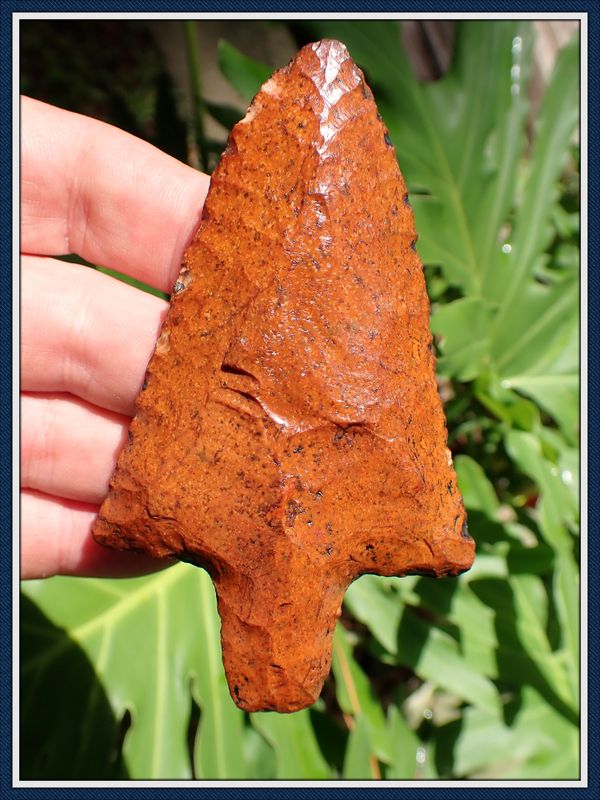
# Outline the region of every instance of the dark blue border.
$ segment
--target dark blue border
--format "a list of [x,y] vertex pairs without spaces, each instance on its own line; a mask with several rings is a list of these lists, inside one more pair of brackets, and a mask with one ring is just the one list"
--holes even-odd
[[[298,800],[309,798],[395,798],[477,800],[483,795],[490,798],[547,798],[551,800],[600,797],[599,696],[599,597],[600,547],[597,536],[599,517],[598,500],[600,435],[597,412],[600,383],[598,379],[600,283],[598,194],[600,190],[598,169],[600,102],[599,84],[600,0],[492,1],[422,0],[416,3],[375,0],[365,3],[352,0],[311,2],[307,0],[294,0],[290,3],[223,0],[216,2],[177,0],[167,3],[155,0],[86,2],[82,0],[22,0],[18,2],[0,0],[0,158],[2,180],[2,201],[0,215],[0,247],[4,277],[0,290],[0,381],[3,397],[0,407],[2,479],[0,483],[0,502],[2,510],[2,557],[0,561],[0,702],[0,800],[16,797],[35,800],[90,797],[94,800],[136,798],[170,798],[197,797],[220,800],[243,797],[257,799],[284,796]],[[588,13],[588,32],[589,220],[588,333],[589,396],[588,406],[589,450],[589,639],[588,675],[589,687],[589,787],[584,789],[516,787],[496,788],[346,788],[205,788],[200,785],[196,788],[67,788],[13,789],[11,747],[13,723],[12,706],[12,653],[11,551],[12,487],[7,477],[11,472],[12,403],[11,374],[19,365],[12,363],[12,285],[7,276],[12,274],[12,111],[11,88],[12,50],[12,12],[34,12],[197,12],[209,11],[231,13],[247,11],[282,12],[392,12],[396,11],[445,12],[500,12],[509,17],[511,12],[559,12],[579,11]]]
[[3,22],[13,12],[41,11],[62,12],[94,11],[99,12],[193,12],[198,13],[211,11],[227,13],[246,12],[349,12],[430,12],[434,13],[453,12],[498,12],[510,18],[511,12],[530,12],[534,17],[537,12],[586,12],[591,15],[598,15],[600,0],[469,0],[422,0],[416,3],[396,0],[372,0],[368,3],[357,0],[293,0],[286,2],[251,0],[222,0],[215,2],[204,0],[173,0],[169,2],[157,0],[51,0],[0,0]]
[[588,142],[588,220],[589,271],[588,276],[588,492],[588,518],[589,600],[588,604],[589,622],[588,628],[589,634],[588,678],[589,688],[589,735],[588,758],[590,766],[590,784],[594,784],[596,796],[600,796],[599,782],[600,746],[600,727],[598,711],[600,705],[598,664],[600,635],[596,621],[600,613],[600,593],[598,577],[600,568],[600,546],[597,535],[600,521],[598,487],[600,478],[598,452],[600,441],[598,422],[598,400],[600,392],[600,384],[598,372],[600,341],[599,321],[598,317],[600,280],[600,221],[598,195],[599,185],[598,158],[591,155],[600,152],[599,124],[600,120],[599,76],[600,34],[599,14],[600,2],[594,2],[594,11],[589,13],[588,62]]

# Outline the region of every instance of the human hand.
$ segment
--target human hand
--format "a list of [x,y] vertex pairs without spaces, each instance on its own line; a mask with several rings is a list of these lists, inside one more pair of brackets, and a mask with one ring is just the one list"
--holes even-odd
[[183,252],[197,225],[209,182],[208,177],[182,164],[148,144],[106,124],[23,97],[22,101],[21,214],[21,574],[24,579],[56,575],[119,576],[141,574],[163,567],[164,563],[133,553],[112,551],[95,544],[90,531],[127,431],[134,404],[168,306],[166,302],[90,268],[62,262],[50,256],[75,253],[87,261],[118,270],[169,293],[177,276]]

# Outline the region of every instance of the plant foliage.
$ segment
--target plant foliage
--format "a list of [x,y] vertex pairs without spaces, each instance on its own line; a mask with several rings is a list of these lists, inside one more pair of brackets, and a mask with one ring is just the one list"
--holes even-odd
[[[394,143],[413,203],[432,304],[432,325],[438,348],[438,371],[448,419],[449,439],[477,550],[474,569],[457,579],[360,577],[347,592],[343,617],[335,635],[332,674],[316,707],[291,715],[243,714],[230,701],[220,660],[219,628],[213,589],[207,574],[184,563],[150,577],[122,581],[58,579],[25,584],[21,616],[22,778],[89,778],[378,779],[450,778],[575,779],[579,774],[578,411],[578,282],[577,151],[573,141],[578,118],[578,42],[572,42],[561,52],[532,132],[527,130],[533,32],[528,22],[460,22],[452,70],[437,83],[418,83],[403,52],[397,24],[389,22],[319,21],[294,29],[300,39],[330,36],[343,40],[366,73]],[[224,42],[219,49],[220,69],[247,100],[269,72]],[[206,111],[229,126],[236,118],[236,109],[207,103]]]

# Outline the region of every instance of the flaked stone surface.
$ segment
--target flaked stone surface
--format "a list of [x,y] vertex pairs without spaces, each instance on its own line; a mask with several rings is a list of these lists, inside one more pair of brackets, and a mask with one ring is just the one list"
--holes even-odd
[[295,711],[315,702],[330,667],[332,636],[346,587],[361,574],[454,576],[471,566],[474,550],[446,439],[445,419],[436,386],[428,320],[429,309],[412,212],[390,140],[362,74],[340,42],[325,40],[307,46],[261,88],[246,116],[233,130],[212,180],[198,232],[185,255],[168,314],[137,401],[137,411],[93,532],[98,543],[183,559],[208,569],[215,585],[222,624],[223,657],[232,698],[244,710]]

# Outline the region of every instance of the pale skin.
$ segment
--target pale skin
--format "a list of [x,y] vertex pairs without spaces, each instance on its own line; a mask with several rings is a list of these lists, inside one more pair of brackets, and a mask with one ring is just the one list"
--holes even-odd
[[23,97],[21,131],[21,577],[38,578],[60,574],[111,577],[143,574],[166,565],[141,555],[112,551],[95,544],[90,531],[127,432],[135,401],[168,306],[166,302],[87,267],[61,262],[53,256],[75,253],[90,262],[118,270],[166,292],[171,292],[185,249],[197,226],[210,179],[142,141],[106,124]]

